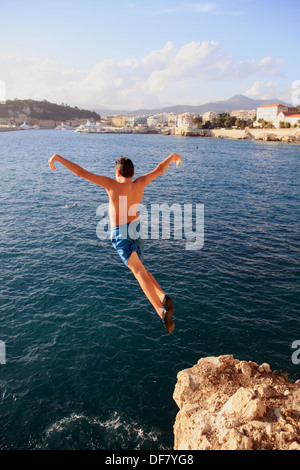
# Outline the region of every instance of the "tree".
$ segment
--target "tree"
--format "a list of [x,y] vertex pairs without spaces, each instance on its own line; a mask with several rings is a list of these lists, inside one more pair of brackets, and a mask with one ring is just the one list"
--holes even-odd
[[248,122],[244,121],[246,120],[236,119],[235,124],[236,127],[242,129],[246,129],[244,128],[248,125],[250,125],[250,124],[249,120]]
[[212,129],[210,128],[214,127],[212,122],[211,121],[207,121],[203,124],[202,125],[202,129]]
[[196,116],[194,117],[192,122],[194,123],[192,124],[196,124],[198,128],[202,128],[202,125],[203,121],[201,116],[199,115],[200,116]]
[[261,127],[264,128],[267,126],[268,122],[266,121],[262,118],[258,119],[258,122],[261,123]]

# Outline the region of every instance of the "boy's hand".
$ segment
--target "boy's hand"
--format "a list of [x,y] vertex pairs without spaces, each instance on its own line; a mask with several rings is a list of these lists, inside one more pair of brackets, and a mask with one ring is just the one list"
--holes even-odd
[[54,154],[48,161],[49,165],[51,169],[52,170],[56,170],[56,167],[54,166],[54,162],[58,160],[57,159],[58,155],[56,154]]
[[178,154],[174,153],[172,154],[173,156],[173,161],[176,165],[177,169],[181,163],[182,165],[182,159]]

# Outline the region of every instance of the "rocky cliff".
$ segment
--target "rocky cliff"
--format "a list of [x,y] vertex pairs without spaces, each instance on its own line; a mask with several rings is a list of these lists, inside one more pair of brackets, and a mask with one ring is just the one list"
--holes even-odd
[[300,380],[294,383],[288,380],[281,374],[272,372],[268,364],[259,365],[253,362],[240,361],[231,355],[203,358],[193,367],[182,371],[178,373],[173,397],[179,409],[174,426],[174,450],[300,450]]

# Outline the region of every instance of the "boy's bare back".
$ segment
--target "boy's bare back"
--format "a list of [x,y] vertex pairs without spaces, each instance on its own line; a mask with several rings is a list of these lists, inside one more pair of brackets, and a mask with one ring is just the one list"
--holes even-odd
[[105,188],[109,197],[109,209],[110,223],[111,227],[128,223],[130,223],[138,217],[138,213],[137,210],[143,196],[145,185],[143,185],[141,179],[139,178],[134,181],[122,181],[111,180],[109,187]]
[[182,161],[180,156],[174,153],[157,166],[155,170],[140,177],[133,181],[132,182],[133,173],[132,177],[127,178],[123,177],[116,169],[116,180],[112,180],[106,190],[109,196],[110,214],[110,223],[112,227],[129,223],[136,219],[138,216],[137,210],[143,196],[145,186],[148,184],[165,171],[172,161],[174,161],[178,167]]

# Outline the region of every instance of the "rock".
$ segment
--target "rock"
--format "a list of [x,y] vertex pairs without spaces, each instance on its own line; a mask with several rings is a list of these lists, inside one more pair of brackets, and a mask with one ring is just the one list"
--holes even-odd
[[[278,396],[278,394],[276,390],[268,385],[264,384],[262,385],[258,385],[256,390],[259,395],[263,398],[268,398],[276,396]],[[285,390],[284,395],[286,392]]]
[[243,411],[242,414],[243,417],[248,420],[255,420],[263,417],[266,413],[267,409],[262,400],[260,397],[257,398],[249,402]]
[[203,358],[193,367],[182,371],[178,373],[173,397],[179,408],[174,425],[174,450],[300,450],[300,393],[299,382],[294,384],[283,380],[278,374],[272,373],[270,365],[266,363],[259,365],[254,362],[240,361],[231,355]]
[[248,437],[242,434],[236,430],[232,429],[229,434],[227,442],[223,445],[222,444],[221,450],[251,450],[253,446],[252,440]]
[[250,377],[252,372],[252,368],[250,364],[249,364],[245,361],[241,361],[238,365],[237,363],[235,367],[237,371],[241,371],[244,374]]
[[280,141],[280,138],[275,134],[266,134],[263,136],[263,140],[266,141]]
[[252,399],[253,397],[253,391],[249,390],[245,388],[239,388],[236,393],[231,396],[230,398],[225,404],[221,410],[219,414],[221,415],[224,414],[229,415],[242,414]]
[[264,372],[266,373],[270,373],[271,371],[270,365],[266,363],[264,363],[258,367],[258,371],[262,373]]
[[281,141],[287,143],[295,143],[297,140],[296,136],[287,135],[282,137]]
[[300,444],[299,444],[295,442],[293,443],[289,446],[289,450],[300,450]]

